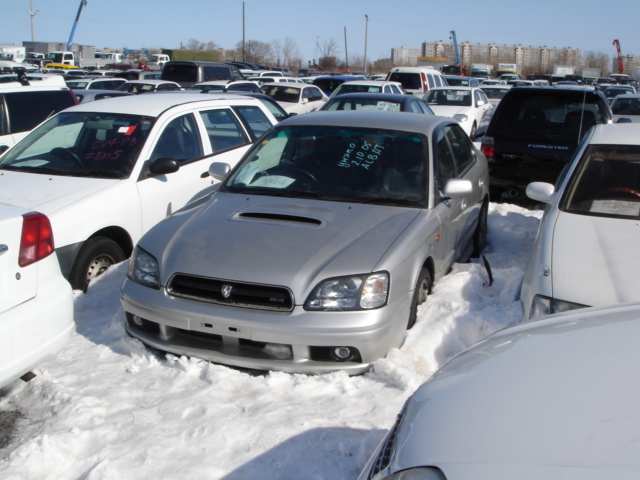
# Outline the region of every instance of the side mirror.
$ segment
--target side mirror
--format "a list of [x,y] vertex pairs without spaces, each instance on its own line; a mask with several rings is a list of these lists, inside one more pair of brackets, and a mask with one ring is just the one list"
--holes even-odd
[[443,190],[442,194],[445,199],[453,199],[463,197],[471,194],[473,190],[473,186],[471,180],[457,179],[449,179],[446,183]]
[[630,118],[622,117],[620,118],[619,118],[613,123],[632,123],[632,120]]
[[477,103],[478,106],[482,106],[485,105],[485,102],[481,100],[480,99]]
[[210,165],[208,172],[211,176],[217,180],[222,181],[226,177],[230,170],[229,164],[221,162],[215,162]]
[[149,171],[152,176],[164,175],[176,172],[178,171],[180,167],[178,162],[175,159],[162,157],[153,161],[149,167]]
[[530,199],[544,203],[550,203],[551,197],[555,191],[554,185],[548,183],[542,182],[533,182],[528,184],[526,188],[526,194]]

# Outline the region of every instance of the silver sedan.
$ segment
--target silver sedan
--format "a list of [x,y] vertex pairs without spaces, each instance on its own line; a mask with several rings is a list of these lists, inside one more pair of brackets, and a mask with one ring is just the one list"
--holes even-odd
[[350,374],[362,373],[391,349],[402,345],[406,330],[415,323],[418,305],[424,302],[432,284],[449,271],[453,262],[464,261],[484,248],[488,202],[488,170],[485,157],[474,146],[457,122],[447,118],[403,113],[401,112],[321,112],[289,118],[267,132],[228,175],[228,165],[212,164],[210,174],[226,179],[209,199],[185,208],[164,221],[139,240],[120,294],[128,332],[150,346],[170,353],[197,357],[238,367],[312,374],[343,370]]

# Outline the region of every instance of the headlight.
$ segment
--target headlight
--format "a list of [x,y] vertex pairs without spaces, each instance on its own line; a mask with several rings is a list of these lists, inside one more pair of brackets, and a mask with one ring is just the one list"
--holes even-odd
[[159,269],[157,260],[150,254],[138,246],[137,245],[130,260],[127,274],[130,279],[142,285],[153,288],[158,289],[160,288]]
[[453,116],[453,119],[458,122],[463,123],[461,122],[465,122],[468,120],[468,116],[464,114],[457,114]]
[[314,288],[304,305],[305,310],[324,311],[347,311],[379,308],[386,304],[388,292],[389,278],[388,273],[377,273],[375,274],[332,278],[324,281]]
[[530,315],[530,319],[538,318],[547,315],[564,312],[581,308],[589,307],[586,305],[575,303],[540,295],[535,295],[532,301]]

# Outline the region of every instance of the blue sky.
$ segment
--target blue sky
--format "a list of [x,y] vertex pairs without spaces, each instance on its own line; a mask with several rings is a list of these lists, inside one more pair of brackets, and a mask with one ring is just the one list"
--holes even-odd
[[[344,56],[346,26],[348,53],[364,55],[366,13],[369,17],[367,55],[372,60],[389,57],[392,47],[420,48],[422,41],[449,41],[449,30],[455,30],[458,42],[485,43],[532,46],[569,47],[615,55],[614,39],[619,39],[623,55],[640,55],[640,37],[637,25],[640,3],[636,0],[622,0],[615,3],[614,13],[606,11],[606,2],[591,0],[532,0],[527,2],[487,0],[396,1],[324,0],[318,2],[283,0],[245,0],[245,39],[267,42],[288,37],[296,41],[305,62],[317,57],[316,43],[332,39],[340,46],[340,55]],[[242,38],[242,1],[238,0],[155,0],[89,0],[82,13],[73,42],[104,48],[176,48],[193,38],[201,42],[213,41],[223,48],[233,48]],[[40,10],[34,19],[35,40],[67,42],[81,0],[32,0],[34,10]],[[0,43],[21,45],[24,40],[31,40],[30,0],[0,0]]]

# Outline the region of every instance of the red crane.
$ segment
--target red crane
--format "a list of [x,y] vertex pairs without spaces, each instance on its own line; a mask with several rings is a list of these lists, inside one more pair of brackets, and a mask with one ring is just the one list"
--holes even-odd
[[623,60],[621,52],[620,44],[619,40],[615,39],[614,41],[613,39],[613,45],[615,45],[617,49],[618,61],[618,73],[623,73],[624,71],[624,67]]

